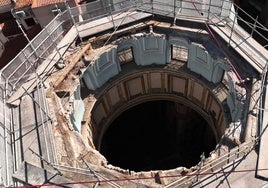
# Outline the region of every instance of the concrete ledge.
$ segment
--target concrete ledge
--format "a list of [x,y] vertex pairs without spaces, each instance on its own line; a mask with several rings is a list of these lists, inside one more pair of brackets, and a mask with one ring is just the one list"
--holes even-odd
[[[268,52],[263,46],[258,43],[247,33],[238,25],[236,23],[234,27],[231,25],[234,23],[227,22],[224,27],[222,26],[208,25],[223,39],[236,51],[256,70],[260,73],[262,73],[268,58]],[[234,31],[232,33],[232,26]],[[230,39],[231,37],[231,41],[229,41]]]
[[19,100],[26,92],[31,93],[36,86],[38,82],[38,77],[43,78],[59,60],[61,58],[60,54],[63,55],[67,50],[71,44],[75,39],[77,36],[77,34],[74,28],[71,28],[70,30],[64,37],[58,45],[57,48],[59,49],[59,53],[56,51],[50,55],[47,59],[43,61],[41,65],[37,68],[36,73],[33,73],[21,87],[14,93],[12,95],[7,101],[7,103],[12,105],[17,106],[20,104],[20,100]]
[[130,23],[152,16],[152,14],[142,12],[134,11],[128,12],[120,13],[110,16],[109,16],[99,19],[92,21],[93,20],[86,21],[83,23],[79,23],[79,26],[78,24],[77,29],[79,33],[79,37],[82,38],[95,34],[100,32]]
[[262,128],[261,126],[260,134],[262,134],[260,141],[259,148],[259,153],[258,157],[257,170],[256,175],[261,178],[268,180],[268,171],[262,169],[268,169],[268,159],[267,161],[268,152],[267,147],[268,149],[268,111],[266,110],[268,107],[268,92],[266,91],[265,101],[263,115]]
[[[86,187],[86,186],[79,184],[76,185],[72,184],[72,181],[62,176],[60,176],[58,172],[50,172],[46,170],[33,165],[27,162],[23,162],[21,166],[18,171],[17,171],[13,174],[13,178],[14,178],[22,182],[27,185],[39,185],[36,187],[38,187],[45,184],[58,184],[54,186],[56,186],[63,183],[65,184],[65,186],[72,187],[83,187],[81,188]],[[67,185],[70,184],[72,185]],[[64,185],[62,185],[63,186],[64,188]]]

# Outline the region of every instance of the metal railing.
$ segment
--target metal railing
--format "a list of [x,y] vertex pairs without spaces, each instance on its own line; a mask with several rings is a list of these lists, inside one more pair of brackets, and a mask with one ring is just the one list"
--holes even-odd
[[[267,28],[258,22],[256,18],[253,18],[237,6],[232,4],[232,1],[228,0],[217,1],[211,0],[200,1],[200,0],[193,1],[187,0],[168,0],[164,1],[158,0],[138,0],[134,1],[128,0],[119,0],[112,4],[108,1],[103,0],[72,8],[67,7],[67,10],[56,16],[27,46],[11,61],[0,71],[0,89],[4,97],[0,99],[3,104],[3,108],[7,108],[5,101],[33,74],[35,74],[39,66],[45,61],[58,61],[57,57],[50,55],[55,53],[62,57],[63,55],[60,50],[59,43],[71,29],[76,29],[77,37],[82,30],[78,31],[78,26],[101,18],[108,17],[107,22],[113,23],[114,29],[119,25],[116,25],[113,15],[132,10],[165,16],[173,18],[173,24],[178,19],[183,19],[195,22],[206,22],[219,28],[224,33],[223,27],[229,27],[230,34],[225,34],[229,41],[229,45],[234,42],[239,49],[242,44],[248,45],[256,51],[260,57],[267,60],[265,55],[261,53],[255,47],[250,45],[247,40],[237,41],[232,38],[235,35],[241,38],[245,37],[244,32],[240,33],[236,31],[237,22],[246,25],[251,33],[245,35],[248,37],[259,37],[263,42],[263,47],[268,47],[268,40],[260,30],[267,32]],[[220,164],[224,164],[228,161],[234,160],[234,156],[240,156],[251,147],[251,143],[246,143],[234,149],[214,162],[209,163],[215,168]],[[243,12],[248,18],[246,20],[236,13],[239,11]],[[212,169],[212,167],[203,166],[201,171],[205,172]],[[253,62],[259,63],[245,51],[244,51]],[[180,181],[173,184],[179,186],[182,182]],[[6,123],[7,119],[5,117],[3,124],[7,127]],[[189,181],[189,178],[183,182]],[[5,109],[5,113],[8,113]]]
[[[232,26],[238,20],[246,24],[250,28],[252,29],[252,34],[256,35],[262,38],[267,43],[263,46],[268,46],[268,39],[260,32],[256,29],[268,30],[256,20],[245,13],[253,21],[246,21],[241,17],[237,15],[237,10],[244,11],[235,5],[235,9],[232,9],[232,4],[230,0],[214,1],[210,0],[202,1],[178,0],[169,0],[165,1],[155,0],[142,0],[130,1],[118,0],[115,4],[110,4],[110,1],[99,1],[76,7],[71,8],[56,16],[31,42],[7,65],[1,70],[1,83],[4,84],[9,96],[21,86],[38,67],[45,60],[53,59],[55,57],[51,57],[52,52],[59,52],[57,46],[68,31],[74,26],[78,35],[82,30],[78,31],[77,27],[100,18],[107,17],[109,18],[107,22],[113,23],[115,29],[117,27],[113,15],[117,13],[121,13],[125,11],[133,10],[166,16],[173,18],[175,23],[175,19],[187,19],[191,21],[206,22],[220,27],[222,25]],[[235,27],[231,27],[231,33],[227,36],[230,42],[236,42],[237,46],[242,45],[231,38],[235,32]],[[249,46],[253,48],[247,41],[243,41]],[[263,54],[259,53],[258,55],[265,58]],[[254,50],[258,52],[258,48]],[[252,58],[248,53],[249,58]],[[225,23],[230,23],[229,25]]]
[[[257,113],[257,115],[258,119],[256,120],[260,130],[258,136],[249,141],[245,142],[242,144],[219,156],[219,157],[214,160],[209,161],[207,162],[197,170],[165,186],[165,188],[185,187],[189,187],[194,184],[197,185],[202,183],[198,180],[209,175],[211,175],[212,176],[218,172],[218,170],[229,164],[233,163],[240,158],[244,157],[255,148],[255,146],[259,143],[264,132],[262,128],[263,116],[263,108],[264,110],[263,104],[264,106],[262,99],[265,91],[265,87],[267,76],[267,64],[266,64],[262,74],[261,83],[261,87],[259,91],[259,98],[257,99],[255,108],[260,109]],[[217,149],[214,151],[217,152]]]
[[222,167],[248,154],[254,147],[257,141],[253,140],[242,144],[238,146],[226,153],[200,167],[201,168],[167,185],[165,188],[186,187],[188,187],[194,183],[198,181],[198,179],[203,177],[209,174],[214,173]]
[[[236,5],[235,4],[233,9],[230,9],[230,13],[231,17],[223,18],[215,14],[211,14],[210,18],[208,21],[209,24],[217,27],[218,31],[222,33],[227,39],[227,46],[231,46],[235,49],[238,48],[241,52],[245,54],[247,58],[251,60],[257,68],[261,71],[264,67],[267,61],[268,56],[265,47],[268,47],[268,39],[258,30],[266,31],[268,35],[268,30],[261,24],[257,20],[253,18]],[[263,49],[260,49],[261,44],[259,45],[252,44],[252,40],[251,40],[253,36],[260,41],[262,41]],[[241,28],[239,24],[247,25],[244,27],[247,31]],[[244,16],[243,17],[239,16],[238,12],[243,12]]]
[[210,19],[210,14],[216,14],[223,18],[229,16],[231,7],[232,7],[232,1],[228,0],[217,1],[207,0],[202,1],[180,0],[169,0],[165,1],[157,0],[149,1],[143,0],[143,6],[139,9],[154,14],[162,15],[176,19],[184,19],[192,21],[206,21]]
[[35,73],[37,68],[41,65],[44,60],[48,59],[51,54],[55,51],[57,46],[64,36],[72,26],[68,13],[69,12],[65,12],[57,16],[29,43],[14,59],[1,70],[1,84],[5,83],[5,88],[9,96],[12,92],[16,90],[28,79],[31,74]]

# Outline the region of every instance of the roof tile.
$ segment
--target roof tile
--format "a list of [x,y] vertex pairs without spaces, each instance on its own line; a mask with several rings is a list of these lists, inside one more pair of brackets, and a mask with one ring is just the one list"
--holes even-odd
[[18,9],[28,6],[31,6],[33,2],[33,0],[16,0],[15,7],[13,8]]
[[6,22],[1,24],[3,34],[6,36],[10,36],[18,34],[22,33],[21,32],[21,31],[18,26],[15,20],[8,20],[10,21],[6,21]]
[[12,3],[11,0],[0,0],[0,7],[3,6],[8,5]]
[[32,8],[35,8],[49,5],[59,3],[64,2],[64,0],[33,0]]
[[0,23],[4,23],[6,21],[14,19],[10,11],[9,12],[1,13],[0,14]]

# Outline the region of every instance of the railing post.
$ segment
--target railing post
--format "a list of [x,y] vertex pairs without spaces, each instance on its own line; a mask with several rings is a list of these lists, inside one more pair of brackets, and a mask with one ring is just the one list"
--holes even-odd
[[258,18],[258,14],[256,18],[257,19],[255,19],[253,27],[252,26],[251,37],[252,37],[255,30]]
[[152,10],[151,10],[154,17],[154,9],[153,4],[153,0],[151,0],[152,9],[151,7]]
[[174,17],[173,26],[175,24],[176,20],[176,0],[174,0],[174,6],[173,4],[174,13]]
[[109,11],[111,18],[114,29],[115,31],[116,29],[116,28],[112,14],[111,3],[108,4],[109,7]]
[[32,49],[37,57],[38,58],[40,58],[38,52],[37,54],[36,50],[31,41],[28,37],[24,30],[23,29],[20,22],[19,22],[17,17],[16,14],[15,14],[13,9],[11,9],[11,13],[13,17],[14,17],[17,24],[23,35],[26,39],[27,41],[30,45]]
[[[233,22],[230,35],[229,39],[228,46],[230,46],[230,44],[233,32],[235,23],[237,18],[238,13],[236,11],[234,12],[235,16],[233,20]],[[237,8],[237,10],[238,10],[238,9]]]
[[233,6],[235,10],[236,5],[235,4],[230,2],[229,13],[228,12],[229,18],[232,11],[232,6]]
[[[176,19],[178,18],[176,18],[178,13],[181,13],[182,9],[182,0],[179,0],[179,5],[177,5],[177,0],[174,0],[174,16],[173,25],[177,24],[176,23]],[[178,8],[177,12],[176,9],[176,8]]]
[[208,7],[209,5],[208,9],[208,13],[207,20],[208,22],[210,18],[210,12],[211,4],[211,0],[210,1]]
[[176,21],[176,0],[174,0],[174,6],[173,4],[174,8],[174,16],[173,25],[175,25]]
[[22,51],[22,53],[25,57],[27,62],[34,68],[36,69],[36,68],[29,60],[24,51]]
[[65,0],[65,3],[64,1],[67,10],[68,10],[69,15],[71,19],[76,30],[78,36],[80,40],[81,42],[82,40],[82,39],[79,35],[79,31],[76,25],[75,20],[70,9],[70,7],[68,3],[67,4],[67,0]]
[[[5,160],[5,162],[8,167],[10,158],[8,155],[7,149],[10,148],[6,145],[8,145],[8,140],[9,140],[6,134],[7,134],[7,126],[8,124],[7,117],[10,117],[6,114],[7,108],[6,102],[7,90],[7,84],[6,81],[2,88],[2,83],[0,87],[1,92],[2,96],[1,94],[1,114],[3,118],[3,121],[1,118],[1,123],[3,123],[3,127],[1,124],[1,126],[3,129],[3,135],[1,132],[1,140],[0,144],[3,144],[5,152],[6,151],[2,157],[1,157],[4,162]],[[0,175],[0,186],[3,187],[9,185],[9,175],[10,173],[8,168],[6,167],[4,167],[2,172],[5,172],[5,179]],[[13,143],[14,142],[10,142],[11,148]],[[2,141],[3,139],[3,143]],[[10,133],[9,134],[10,136]]]
[[53,40],[53,38],[52,38],[50,33],[48,32],[47,27],[44,28],[46,32],[47,33],[49,38],[51,39],[52,43],[56,50],[56,51],[59,55],[61,60],[63,61],[63,58],[57,46]]
[[223,3],[224,5],[225,0],[223,0],[221,6],[221,10],[219,16],[221,18],[223,7]]

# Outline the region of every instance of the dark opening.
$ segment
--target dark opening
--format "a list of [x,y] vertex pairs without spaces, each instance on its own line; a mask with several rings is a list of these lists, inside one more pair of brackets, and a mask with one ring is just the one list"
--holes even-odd
[[211,129],[205,120],[196,112],[192,109],[184,105],[168,101],[152,101],[138,105],[124,112],[110,125],[103,138],[101,146],[101,152],[112,165],[131,170],[138,171],[161,170],[166,170],[182,166],[190,168],[189,167],[197,165],[203,152],[207,156],[215,148],[216,142],[215,137]]
[[27,18],[26,20],[25,18],[25,23],[26,23],[28,27],[32,26],[36,24],[34,19],[32,18]]

